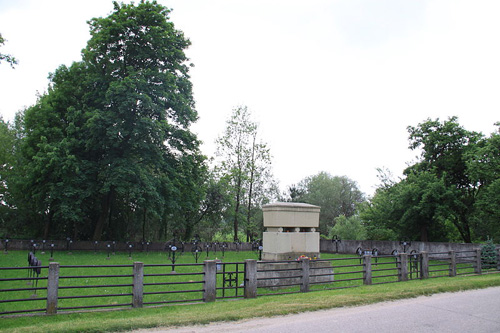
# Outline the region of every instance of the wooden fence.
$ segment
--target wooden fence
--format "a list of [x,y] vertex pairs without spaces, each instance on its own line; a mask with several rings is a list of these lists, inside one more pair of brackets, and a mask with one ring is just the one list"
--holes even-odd
[[[243,262],[222,262],[218,260],[207,260],[199,264],[158,264],[152,265],[136,262],[130,265],[66,266],[53,262],[46,266],[37,267],[38,273],[33,273],[34,267],[0,267],[0,316],[24,313],[38,313],[55,314],[61,312],[88,309],[129,307],[138,308],[160,304],[179,303],[210,302],[227,298],[254,298],[260,296],[355,287],[365,285],[431,278],[446,276],[452,277],[465,274],[480,274],[500,271],[498,255],[495,263],[481,261],[481,249],[468,251],[402,253],[395,255],[380,255],[368,253],[353,257],[311,260],[306,258],[299,261],[267,262],[248,259]],[[73,273],[85,268],[85,275]],[[28,298],[26,293],[33,293]]]

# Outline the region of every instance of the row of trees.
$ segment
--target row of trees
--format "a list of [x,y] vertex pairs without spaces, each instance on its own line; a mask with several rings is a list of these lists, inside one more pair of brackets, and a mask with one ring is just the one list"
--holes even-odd
[[11,154],[2,165],[2,204],[4,225],[11,233],[19,235],[26,234],[80,237],[98,240],[102,238],[121,238],[128,234],[145,234],[149,221],[155,221],[159,233],[166,233],[169,223],[197,211],[204,174],[204,159],[199,150],[199,142],[189,129],[189,125],[197,119],[189,76],[189,64],[183,50],[191,44],[168,20],[169,10],[156,3],[142,2],[138,6],[115,3],[114,12],[106,18],[95,18],[89,21],[91,38],[82,53],[82,60],[69,66],[60,66],[50,77],[51,83],[46,94],[39,96],[37,103],[18,114],[14,126],[6,134],[13,143]]
[[420,159],[405,170],[402,179],[396,181],[386,172],[380,171],[382,183],[369,203],[361,208],[360,215],[367,229],[369,237],[376,239],[399,239],[406,238],[424,241],[458,241],[469,242],[486,240],[490,237],[500,241],[500,132],[492,133],[488,138],[477,132],[467,130],[459,124],[456,116],[444,121],[428,120],[415,127],[408,127],[410,145],[410,149],[421,151]]
[[[91,239],[168,239],[174,236],[187,240],[197,233],[210,240],[218,233],[231,234],[236,239],[260,237],[262,222],[261,205],[277,198],[278,190],[272,175],[270,150],[260,138],[257,123],[252,120],[249,110],[243,106],[236,108],[228,121],[226,130],[217,141],[217,157],[210,165],[199,149],[200,143],[189,127],[197,118],[189,74],[190,63],[184,52],[191,42],[169,20],[170,10],[155,2],[141,1],[138,5],[114,3],[114,10],[108,17],[89,20],[91,37],[82,53],[82,60],[69,66],[60,66],[50,77],[48,91],[39,97],[36,104],[18,113],[13,124],[0,120],[0,217],[2,234],[17,237],[29,237]],[[0,53],[0,59],[14,66],[17,59]]]
[[[333,176],[325,172],[305,178],[281,195],[273,176],[270,149],[260,136],[259,127],[246,106],[235,107],[226,124],[226,129],[217,140],[217,154],[211,161],[201,154],[199,141],[189,128],[197,119],[189,73],[190,64],[184,52],[191,42],[169,20],[170,10],[154,2],[142,1],[138,5],[115,3],[113,12],[106,18],[95,18],[89,21],[91,38],[82,53],[82,60],[69,66],[60,66],[51,76],[48,91],[39,97],[36,104],[18,113],[13,124],[0,120],[0,233],[16,237],[42,237],[47,238],[165,240],[175,236],[187,240],[196,234],[207,240],[223,235],[239,240],[258,239],[263,231],[261,205],[277,200],[309,203],[320,206],[320,233],[328,238],[337,235],[344,239],[408,239],[427,241],[461,240],[467,242],[493,237],[500,240],[500,133],[494,133],[489,137],[465,130],[454,117],[446,121],[429,120],[409,129],[410,148],[422,152],[420,160],[407,168],[402,178],[396,181],[386,172],[380,171],[381,184],[373,197],[367,200],[354,181],[344,176]],[[0,59],[12,65],[18,61],[11,56],[0,54]],[[5,42],[0,34],[0,46]]]

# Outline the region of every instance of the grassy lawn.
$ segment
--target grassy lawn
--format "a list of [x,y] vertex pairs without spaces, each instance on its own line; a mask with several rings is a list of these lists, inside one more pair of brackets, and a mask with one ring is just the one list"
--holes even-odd
[[[235,320],[260,316],[269,316],[346,306],[364,304],[442,292],[481,288],[500,285],[500,274],[492,274],[477,276],[446,277],[397,283],[363,286],[360,280],[348,281],[363,276],[359,273],[335,275],[335,283],[318,285],[311,288],[317,292],[260,297],[256,299],[218,300],[214,303],[201,303],[186,305],[172,305],[153,308],[130,309],[128,305],[131,301],[130,292],[132,265],[133,261],[140,261],[147,265],[171,264],[165,253],[135,253],[130,260],[127,253],[119,253],[107,259],[107,253],[77,252],[70,255],[64,252],[54,253],[54,259],[62,265],[121,265],[125,267],[107,268],[61,268],[60,286],[85,286],[90,288],[78,289],[69,288],[60,290],[59,297],[97,294],[128,295],[123,297],[117,296],[93,298],[59,299],[59,307],[83,306],[97,304],[114,306],[123,303],[126,307],[119,311],[98,311],[82,313],[61,313],[55,316],[24,316],[0,319],[0,331],[89,331],[119,331],[150,327],[201,324],[216,321]],[[185,301],[201,298],[201,292],[183,293],[162,293],[168,291],[192,289],[201,289],[201,278],[194,275],[173,275],[169,266],[145,266],[145,282],[152,284],[145,287],[145,293],[149,292],[158,294],[145,294],[144,303],[167,302],[180,299]],[[397,281],[394,258],[379,258],[376,265],[372,264],[372,269],[381,268],[381,272],[374,272],[374,276],[391,275],[374,279],[373,283]],[[26,251],[13,251],[6,255],[0,255],[0,267],[26,267]],[[336,267],[344,265],[359,265],[359,259],[349,255],[344,256],[325,254],[321,258],[353,258],[331,262],[335,273],[361,270],[360,267]],[[254,252],[225,252],[224,262],[242,261],[246,258],[257,259]],[[15,306],[28,306],[27,309],[34,308],[32,303],[39,303],[40,308],[44,308],[45,303],[42,299],[29,302],[6,303],[0,304],[4,312]],[[29,288],[25,281],[1,282],[0,288]],[[176,266],[176,273],[196,273],[201,271],[200,266]],[[127,275],[127,277],[101,278],[70,278],[79,275]],[[25,277],[27,272],[23,271],[1,271],[2,278],[18,276]],[[22,291],[22,298],[41,298],[45,297],[45,290],[39,290],[36,297],[32,297],[33,291]],[[194,258],[190,253],[186,253],[176,261],[181,264],[194,263]],[[37,254],[43,265],[47,265],[50,254]],[[0,299],[20,298],[19,293],[15,296],[3,291]],[[269,289],[259,288],[258,295],[274,293]],[[105,284],[122,284],[127,286],[107,287],[94,287]],[[329,290],[330,287],[360,286],[356,288]],[[222,258],[222,252],[216,254],[210,253],[209,259]],[[190,282],[182,285],[168,285],[175,277],[175,282]],[[299,287],[292,287],[278,292],[294,291]],[[204,252],[198,262],[208,259]],[[46,285],[46,281],[42,280],[37,285],[42,287]],[[222,298],[222,290],[218,290],[218,296]],[[228,265],[227,270],[234,270],[233,266]],[[233,289],[225,292],[234,294]],[[46,276],[46,271],[40,276]],[[222,280],[222,274],[217,279]]]
[[14,318],[2,318],[0,322],[0,331],[19,332],[88,332],[121,331],[143,328],[149,328],[165,326],[177,326],[197,324],[204,324],[217,321],[230,321],[255,317],[264,317],[347,306],[357,305],[408,298],[436,293],[500,286],[500,274],[487,274],[489,275],[419,280],[390,284],[367,286],[348,289],[330,290],[318,292],[262,297],[255,299],[232,301],[218,301],[214,303],[205,303],[190,305],[174,305],[162,307],[115,311],[77,313],[52,316],[20,317]]

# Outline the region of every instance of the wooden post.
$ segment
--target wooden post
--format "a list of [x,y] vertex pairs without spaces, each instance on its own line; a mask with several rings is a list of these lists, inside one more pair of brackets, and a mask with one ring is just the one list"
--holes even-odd
[[372,256],[370,255],[364,255],[363,260],[363,283],[367,285],[371,285],[372,283],[372,271],[371,260]]
[[454,250],[448,252],[449,256],[449,276],[452,277],[456,276],[456,254]]
[[424,251],[423,251],[420,253],[421,257],[421,274],[420,278],[423,279],[425,279],[429,278],[429,256],[428,252]]
[[46,313],[50,315],[57,313],[58,297],[58,292],[59,270],[59,263],[51,262],[49,265],[48,277],[47,286],[47,294]]
[[398,255],[400,264],[398,268],[399,272],[399,281],[407,281],[408,279],[408,254],[404,253],[402,253]]
[[257,298],[257,260],[251,259],[245,259],[245,271],[244,294],[244,298]]
[[500,272],[500,248],[498,249],[497,250],[497,270],[499,270]]
[[134,262],[133,269],[133,287],[132,294],[133,292],[132,308],[139,308],[143,307],[143,292],[144,270],[144,264],[141,262]]
[[302,276],[302,282],[300,286],[300,291],[303,292],[309,292],[310,286],[310,260],[309,258],[305,258],[301,260]]
[[214,302],[216,299],[216,283],[217,279],[216,262],[215,260],[204,260],[204,292],[203,296],[204,302]]
[[475,274],[482,274],[482,268],[481,253],[481,249],[476,249],[475,253],[476,257],[475,264]]

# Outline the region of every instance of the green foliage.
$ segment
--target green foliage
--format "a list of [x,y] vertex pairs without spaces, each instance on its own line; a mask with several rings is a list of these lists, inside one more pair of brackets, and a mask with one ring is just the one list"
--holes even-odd
[[25,163],[19,166],[24,179],[18,183],[19,200],[32,215],[27,222],[35,236],[106,239],[160,239],[176,232],[182,237],[189,237],[200,213],[199,206],[205,195],[206,168],[205,161],[199,150],[199,142],[188,126],[197,119],[189,76],[189,64],[183,50],[191,44],[169,21],[169,10],[155,2],[142,1],[138,5],[114,3],[114,10],[108,17],[89,20],[91,37],[83,52],[83,60],[68,67],[62,65],[50,76],[51,84],[47,93],[39,98],[36,104],[25,111],[23,119],[22,157]]
[[408,127],[411,149],[422,149],[421,160],[405,169],[404,178],[397,182],[390,180],[382,173],[383,183],[377,190],[369,205],[365,206],[360,214],[367,225],[369,235],[373,235],[382,229],[392,230],[398,238],[406,238],[424,241],[441,241],[456,240],[458,235],[465,242],[486,239],[486,235],[500,236],[498,232],[499,220],[498,203],[500,199],[500,193],[498,180],[500,173],[500,140],[498,134],[494,134],[489,138],[484,138],[482,134],[466,130],[458,123],[457,118],[453,117],[446,121],[429,120],[414,127]]
[[276,197],[278,192],[276,183],[273,177],[271,169],[271,155],[266,143],[258,140],[258,124],[252,120],[251,113],[246,106],[241,106],[234,109],[229,120],[227,121],[224,133],[216,140],[218,161],[215,170],[221,183],[227,185],[226,189],[230,198],[230,208],[226,212],[225,217],[227,221],[231,220],[233,229],[233,239],[237,241],[241,224],[245,230],[247,241],[260,237],[262,226],[262,216],[260,207]]
[[295,202],[302,202],[316,205],[321,207],[320,216],[320,230],[321,234],[328,235],[330,230],[339,216],[351,217],[356,213],[357,206],[365,200],[363,194],[358,188],[357,183],[346,177],[332,176],[326,172],[321,172],[316,175],[305,178],[299,184],[289,187],[289,200]]
[[336,219],[335,226],[331,230],[329,236],[331,238],[336,234],[340,239],[351,240],[363,240],[367,239],[367,232],[365,227],[359,216],[355,215],[347,218],[343,214]]
[[[11,67],[14,68],[14,65],[18,64],[18,63],[17,59],[12,56],[12,55],[0,53],[0,63],[3,61],[5,61],[10,64]],[[6,41],[0,33],[0,46],[2,46],[4,45]]]
[[481,247],[481,265],[483,269],[496,268],[498,260],[499,260],[496,245],[494,244],[492,239],[488,239],[485,244],[484,243]]

